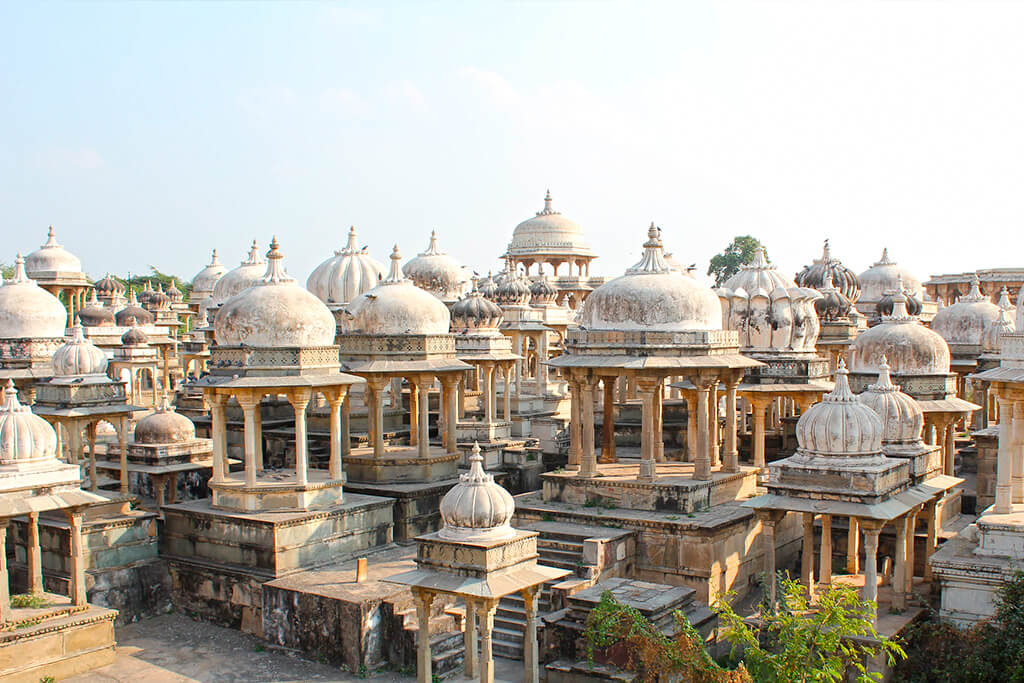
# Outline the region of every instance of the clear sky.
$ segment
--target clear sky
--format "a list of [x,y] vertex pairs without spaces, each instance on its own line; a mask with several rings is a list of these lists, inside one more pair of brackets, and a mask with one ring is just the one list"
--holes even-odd
[[582,224],[599,258],[591,272],[615,276],[637,259],[650,221],[662,226],[667,247],[684,263],[706,264],[736,234],[752,233],[765,242],[773,259],[789,274],[818,255],[823,238],[830,237],[834,253],[859,272],[878,259],[882,248],[918,275],[1024,263],[1024,2],[813,2],[420,2],[402,3],[222,2],[0,3],[0,262],[38,247],[50,223],[92,276],[158,268],[189,278],[207,262],[212,247],[233,267],[255,237],[263,247],[276,233],[291,273],[303,281],[315,265],[343,245],[349,224],[382,262],[396,241],[407,258],[426,248],[430,230],[437,229],[442,247],[479,272],[494,269],[515,225],[541,208],[544,189],[551,188],[557,209]]

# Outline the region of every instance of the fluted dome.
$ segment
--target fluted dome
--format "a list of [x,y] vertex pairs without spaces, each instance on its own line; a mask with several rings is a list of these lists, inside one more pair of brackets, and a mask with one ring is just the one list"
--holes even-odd
[[98,295],[107,298],[121,295],[125,292],[126,286],[108,273],[94,284],[94,292]]
[[157,411],[140,420],[137,424],[134,431],[134,442],[140,444],[163,444],[188,442],[196,438],[194,425],[190,419],[175,412],[168,402],[167,396],[165,394],[162,404]]
[[239,266],[223,275],[217,282],[213,291],[211,306],[219,306],[234,296],[262,280],[266,272],[266,266],[259,254],[259,247],[254,239],[247,258]]
[[477,288],[481,295],[492,301],[496,300],[498,284],[490,272],[489,272],[487,277],[477,283]]
[[544,209],[531,218],[519,224],[514,230],[512,239],[508,246],[507,254],[511,256],[552,255],[564,254],[569,255],[592,256],[593,254],[581,228],[578,224],[566,218],[552,208],[552,198],[549,190],[545,198]]
[[225,346],[276,347],[312,347],[333,345],[337,325],[333,316],[325,304],[287,275],[282,262],[283,257],[275,237],[268,252],[264,277],[260,281],[224,302],[217,312],[214,323],[217,343]]
[[554,304],[558,296],[558,290],[551,284],[546,275],[541,274],[534,280],[530,286],[530,304],[534,306],[545,306]]
[[980,284],[976,274],[973,278],[969,294],[961,298],[954,304],[945,308],[937,313],[931,324],[931,328],[945,339],[950,344],[981,345],[985,330],[998,319],[1001,311],[1000,307],[989,300],[980,290]]
[[725,319],[725,329],[739,331],[741,348],[750,351],[813,351],[821,328],[813,302],[821,296],[816,290],[800,287],[777,271],[767,260],[764,248],[759,246],[751,263],[745,265],[718,290]]
[[902,279],[902,286],[914,296],[923,301],[925,293],[924,289],[919,279],[907,270],[900,267],[889,258],[887,249],[883,249],[882,258],[870,268],[859,275],[861,287],[860,301],[866,303],[877,303],[888,290],[899,290],[899,280]]
[[166,295],[172,303],[180,303],[183,301],[184,295],[182,291],[176,286],[176,282],[172,278],[169,288],[165,291]]
[[887,290],[875,306],[876,313],[880,318],[891,315],[894,309],[894,300],[895,296],[898,292],[903,294],[906,300],[906,309],[908,314],[912,316],[919,316],[923,309],[923,303],[920,297],[914,293],[902,287],[902,279],[898,277],[898,282],[897,289]]
[[306,287],[324,303],[342,305],[352,302],[356,297],[378,285],[385,267],[370,256],[366,248],[359,249],[355,228],[351,227],[348,236],[348,243],[343,250],[334,252],[333,256],[316,267],[307,280]]
[[834,321],[848,319],[852,307],[852,303],[849,298],[833,285],[830,274],[826,271],[820,286],[815,288],[822,296],[814,301],[814,308],[820,321]]
[[857,275],[838,260],[832,257],[828,240],[825,240],[822,257],[813,261],[811,265],[805,267],[796,277],[796,283],[802,287],[808,287],[823,292],[827,277],[831,282],[832,286],[840,292],[851,303],[856,303],[861,293],[861,286]]
[[478,290],[474,289],[461,300],[453,305],[451,309],[451,324],[453,331],[458,332],[470,331],[478,329],[495,329],[499,327],[503,318],[502,310],[498,305],[484,297]]
[[858,401],[864,405],[870,407],[880,418],[883,426],[882,441],[887,444],[912,444],[921,441],[924,419],[923,413],[919,403],[912,397],[900,391],[900,387],[892,383],[889,365],[883,357],[877,382],[868,386],[867,390],[858,396]]
[[43,278],[58,273],[79,275],[83,273],[81,261],[68,251],[56,241],[53,227],[50,225],[47,241],[37,250],[25,257],[25,266],[27,275],[31,278]]
[[505,276],[498,283],[495,294],[495,301],[503,307],[516,306],[524,306],[529,304],[531,296],[530,282],[516,267],[509,258]]
[[884,317],[881,323],[861,333],[851,345],[852,370],[857,373],[874,374],[880,372],[883,359],[887,359],[893,373],[900,375],[929,375],[950,373],[950,354],[948,344],[939,334],[921,325],[918,319],[906,313],[906,296],[897,293],[894,302],[893,315]]
[[168,310],[170,306],[170,299],[164,292],[161,284],[157,290],[151,290],[147,303],[148,308],[153,311],[159,311]]
[[982,338],[982,352],[988,354],[1000,354],[1003,334],[1014,334],[1016,331],[1014,320],[1009,317],[1009,313],[1006,309],[1000,308],[999,314],[996,320],[987,326]]
[[77,325],[72,328],[72,338],[55,352],[52,358],[52,364],[55,376],[77,376],[99,374],[105,373],[107,368],[107,358],[104,352],[85,338],[81,326]]
[[212,295],[218,282],[222,278],[226,271],[226,267],[218,260],[217,250],[213,249],[211,257],[211,262],[195,275],[191,281],[192,287],[192,298],[199,300],[204,299]]
[[0,339],[37,338],[54,338],[63,337],[68,316],[68,312],[60,301],[27,276],[25,269],[25,259],[18,253],[13,277],[0,286]]
[[355,298],[346,309],[346,319],[345,330],[358,333],[380,335],[431,335],[448,334],[450,327],[451,318],[448,308],[435,297],[403,277],[400,266],[401,257],[396,244],[391,255],[391,268],[387,277],[382,280],[379,285]]
[[644,244],[644,255],[641,261],[627,270],[625,274],[598,287],[584,301],[579,321],[583,327],[593,330],[642,330],[671,332],[722,329],[721,307],[715,293],[695,280],[671,269],[664,261],[660,230],[652,224],[648,230],[648,240]]
[[880,454],[883,429],[882,420],[872,408],[860,402],[850,389],[848,381],[848,372],[842,360],[836,373],[834,390],[823,397],[822,401],[813,405],[799,418],[796,428],[796,434],[799,446],[798,454],[837,456],[855,457],[874,456]]
[[108,308],[104,307],[97,297],[96,289],[94,289],[90,300],[85,307],[76,312],[76,319],[78,324],[88,327],[111,326],[115,325],[115,320],[113,312]]
[[130,318],[126,323],[129,328],[121,337],[121,344],[124,346],[144,346],[148,344],[148,337],[138,326],[136,318]]
[[134,290],[129,290],[129,296],[127,305],[115,314],[115,319],[116,325],[121,327],[130,326],[130,322],[133,318],[137,323],[145,325],[152,324],[155,320],[155,316],[150,312],[138,305]]
[[433,294],[444,302],[456,301],[462,296],[469,278],[467,269],[450,255],[441,251],[438,245],[436,231],[432,231],[428,249],[406,263],[402,268],[403,274],[419,287]]
[[47,421],[31,412],[30,408],[20,404],[13,381],[9,379],[6,384],[0,404],[0,465],[17,465],[56,458],[57,439],[55,431]]
[[440,503],[440,512],[443,525],[437,534],[443,539],[475,543],[504,540],[515,536],[515,530],[511,527],[510,522],[515,510],[515,502],[510,493],[494,481],[493,476],[484,472],[479,446],[475,444],[469,459],[470,468],[468,473],[461,474],[458,483],[447,492]]

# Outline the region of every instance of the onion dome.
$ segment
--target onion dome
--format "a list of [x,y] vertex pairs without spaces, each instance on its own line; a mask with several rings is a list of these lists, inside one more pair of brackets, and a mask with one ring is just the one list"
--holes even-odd
[[477,288],[481,295],[492,301],[496,300],[497,292],[497,282],[490,272],[488,272],[488,276],[477,283]]
[[861,286],[857,275],[838,260],[832,257],[828,240],[825,239],[822,257],[813,261],[810,266],[806,266],[796,277],[796,283],[802,287],[807,287],[822,291],[827,277],[831,280],[832,286],[840,292],[851,304],[857,301],[861,293]]
[[507,255],[514,256],[578,255],[581,256],[593,256],[590,246],[584,236],[582,228],[576,223],[566,218],[552,208],[552,197],[548,190],[544,202],[544,209],[531,218],[519,224],[514,230],[512,239],[508,246]]
[[60,301],[27,276],[25,268],[25,259],[18,253],[13,277],[0,285],[0,339],[39,338],[59,338],[64,336],[68,313],[64,306]]
[[189,442],[196,438],[195,427],[190,419],[175,412],[174,408],[169,405],[166,393],[161,406],[153,413],[140,420],[136,425],[134,432],[134,441],[138,444],[164,444]]
[[31,278],[43,278],[56,273],[82,274],[82,265],[79,259],[66,250],[56,241],[53,227],[49,226],[48,240],[37,250],[29,254],[25,259],[26,274]]
[[950,372],[950,351],[947,343],[939,334],[921,324],[917,317],[909,315],[906,310],[906,296],[898,292],[894,297],[894,310],[892,315],[883,317],[881,323],[860,333],[851,346],[852,372],[874,374],[880,372],[883,359],[887,360],[893,372],[898,375],[923,375],[946,374]]
[[876,311],[879,317],[888,316],[892,314],[894,297],[897,292],[901,292],[906,299],[906,309],[908,314],[912,316],[919,316],[923,309],[923,303],[920,297],[903,287],[902,282],[902,276],[897,276],[898,285],[896,289],[887,290],[882,297],[876,304]]
[[145,279],[143,290],[137,294],[138,303],[145,307],[149,304],[151,298],[154,292],[149,281]]
[[239,266],[223,275],[217,282],[213,291],[211,305],[218,306],[242,291],[261,281],[266,271],[266,266],[259,254],[259,247],[254,239],[247,259],[241,262]]
[[455,301],[463,294],[468,278],[466,269],[454,258],[439,249],[436,231],[432,231],[429,245],[427,250],[405,264],[402,269],[404,275],[413,281],[415,285],[433,294],[443,301]]
[[137,322],[145,325],[152,324],[155,320],[155,316],[145,309],[138,305],[134,290],[129,289],[129,296],[127,305],[115,314],[115,321],[117,326],[125,327],[131,324],[129,321],[133,319]]
[[343,250],[334,252],[333,256],[316,267],[307,280],[306,287],[324,303],[343,305],[348,303],[363,293],[378,285],[385,267],[370,256],[366,247],[359,249],[355,228],[351,227],[348,236],[348,243]]
[[225,266],[219,262],[216,249],[212,250],[211,262],[195,275],[191,282],[193,298],[200,300],[207,298],[213,293],[218,282],[226,272]]
[[217,311],[214,323],[217,344],[228,346],[271,347],[320,347],[333,345],[336,331],[336,325],[333,315],[324,303],[289,276],[284,268],[278,242],[274,237],[267,255],[267,263],[264,276],[259,282],[227,300]]
[[15,465],[57,458],[57,440],[55,431],[47,421],[31,412],[29,407],[20,404],[13,381],[8,378],[0,406],[0,465]]
[[401,257],[396,244],[390,257],[392,265],[387,276],[375,287],[355,298],[346,308],[346,331],[376,335],[433,335],[448,334],[451,318],[448,308],[433,295],[415,286],[412,281],[403,277],[400,265]]
[[835,389],[823,397],[822,401],[813,405],[798,419],[796,433],[799,446],[798,454],[854,457],[877,456],[881,451],[883,427],[882,420],[874,409],[859,401],[850,389],[845,363],[841,361],[835,376]]
[[820,321],[833,321],[848,319],[852,306],[851,300],[841,291],[832,284],[831,273],[825,271],[820,285],[814,289],[821,293],[821,298],[814,301],[814,308]]
[[451,324],[454,332],[464,332],[482,329],[497,329],[502,322],[503,316],[501,308],[496,304],[483,296],[478,289],[474,289],[461,300],[453,305],[451,309]]
[[437,534],[443,539],[467,542],[487,542],[503,540],[514,537],[516,532],[511,526],[510,522],[515,510],[515,502],[510,493],[494,481],[493,476],[484,472],[479,445],[475,443],[469,459],[470,471],[460,475],[459,482],[446,493],[439,506],[443,525]]
[[123,346],[144,346],[148,345],[148,337],[138,326],[137,320],[132,316],[125,322],[130,329],[123,334],[121,338],[121,342]]
[[114,315],[111,310],[103,306],[97,297],[95,288],[92,292],[91,299],[85,307],[76,312],[76,319],[79,324],[85,327],[114,326],[115,322]]
[[722,328],[721,307],[713,291],[692,279],[672,270],[664,260],[660,231],[652,223],[648,231],[648,239],[644,244],[644,255],[641,261],[627,270],[625,274],[598,287],[584,301],[579,320],[583,327],[593,330],[639,330],[672,332],[702,330],[717,330]]
[[554,305],[558,295],[558,290],[551,284],[546,275],[542,273],[534,280],[530,286],[530,304],[534,306],[543,306]]
[[882,441],[887,444],[914,444],[921,440],[924,418],[920,404],[912,397],[902,392],[899,386],[892,384],[889,365],[883,356],[877,382],[868,386],[866,390],[858,396],[858,401],[864,405],[870,407],[880,418],[883,426]]
[[902,277],[903,287],[920,300],[924,299],[925,292],[920,280],[908,271],[900,267],[889,258],[887,249],[883,249],[882,258],[870,268],[859,275],[861,290],[859,301],[870,303],[880,301],[887,291],[899,288],[899,281]]
[[99,296],[106,298],[110,298],[124,294],[126,286],[108,273],[105,276],[94,284],[94,292]]
[[1016,331],[1014,320],[1010,318],[1007,310],[1000,308],[998,318],[986,327],[982,339],[982,352],[989,354],[999,354],[1001,350],[1002,335],[1007,334],[1014,334]]
[[164,292],[160,284],[157,290],[151,290],[146,305],[149,310],[156,311],[167,310],[170,306],[170,299]]
[[171,303],[181,303],[184,298],[183,292],[177,288],[175,281],[171,279],[169,288],[165,292]]
[[531,295],[530,282],[518,270],[510,258],[508,263],[506,276],[500,282],[496,290],[495,301],[503,307],[518,306],[524,306],[529,304]]
[[758,247],[751,263],[743,265],[718,291],[725,319],[725,329],[739,331],[741,348],[747,351],[802,351],[815,349],[820,327],[813,303],[820,295],[814,289],[797,287],[794,282],[777,271],[768,261],[763,247]]
[[976,274],[972,280],[970,292],[956,303],[938,312],[931,324],[931,329],[938,333],[950,344],[980,345],[986,328],[997,320],[1002,309],[996,304],[992,303],[980,290],[980,284]]
[[52,358],[52,364],[55,376],[77,376],[101,374],[105,373],[107,368],[107,358],[104,352],[85,338],[83,332],[83,328],[79,325],[72,327],[72,339],[57,349]]

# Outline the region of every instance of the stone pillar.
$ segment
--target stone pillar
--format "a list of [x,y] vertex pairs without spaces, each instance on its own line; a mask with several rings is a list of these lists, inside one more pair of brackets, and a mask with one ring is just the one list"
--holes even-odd
[[371,405],[368,412],[373,416],[370,425],[370,437],[372,441],[374,458],[380,458],[384,456],[383,398],[383,390],[386,385],[386,379],[376,377],[367,380],[367,387],[371,392]]
[[430,616],[430,607],[434,598],[434,594],[421,590],[414,591],[418,626],[417,641],[417,683],[432,683],[432,660],[430,644],[429,622]]
[[329,464],[329,475],[332,480],[342,479],[342,408],[347,398],[347,389],[341,388],[336,391],[328,392],[327,397],[330,410],[330,441]]
[[96,447],[96,422],[91,422],[86,424],[86,434],[89,450],[90,484],[90,489],[94,492],[98,490],[98,476],[95,453]]
[[895,547],[895,557],[893,571],[892,589],[893,593],[893,608],[902,609],[906,607],[906,587],[907,565],[907,533],[908,515],[894,521],[897,533]]
[[[864,574],[864,586],[863,599],[877,604],[878,593],[877,576],[877,555],[880,527],[877,522],[870,522],[866,521],[861,524],[864,536],[865,559]],[[874,616],[874,621],[877,622],[877,605]]]
[[425,376],[420,379],[418,390],[418,435],[417,444],[419,457],[426,458],[430,456],[429,445],[429,388],[431,379]]
[[464,671],[466,678],[472,679],[478,675],[479,663],[477,624],[477,602],[470,598],[465,598],[464,656]]
[[761,523],[762,550],[764,554],[765,566],[765,579],[767,583],[765,588],[769,602],[770,610],[774,611],[777,600],[777,591],[776,542],[775,537],[776,525],[784,516],[786,512],[773,510],[757,510],[756,515]]
[[545,364],[548,359],[548,331],[541,331],[539,335],[537,349],[537,381],[538,395],[543,398],[547,394],[548,368]]
[[260,394],[257,398],[257,403],[255,413],[255,425],[256,429],[255,444],[257,471],[263,471],[264,467],[262,429],[262,413],[260,407],[263,398]]
[[494,683],[494,669],[492,639],[492,634],[496,604],[490,601],[483,601],[479,612],[481,639],[481,664],[480,679],[481,683]]
[[726,413],[725,436],[725,448],[722,465],[725,472],[739,472],[737,438],[737,390],[740,378],[729,378],[726,384]]
[[819,581],[822,586],[829,586],[832,581],[832,519],[831,515],[822,515],[822,529],[820,553],[820,574]]
[[814,592],[814,549],[813,545],[814,537],[814,521],[815,515],[812,513],[803,513],[802,517],[803,527],[803,532],[801,560],[801,581],[807,588],[812,596]]
[[1013,406],[1012,445],[1011,457],[1012,467],[1011,481],[1012,485],[1012,504],[1019,504],[1024,503],[1024,402],[1015,401]]
[[120,477],[119,486],[120,493],[124,496],[129,496],[127,437],[129,426],[128,417],[124,415],[117,422],[117,433],[119,445],[119,473]]
[[639,466],[638,479],[649,482],[655,480],[656,466],[654,458],[654,450],[653,417],[654,407],[653,388],[646,382],[641,383],[638,379],[638,386],[642,407],[641,442],[641,458]]
[[[511,404],[512,395],[509,386],[509,379],[511,376],[514,364],[508,364],[504,371],[505,383],[505,387],[503,395],[503,399],[504,421],[511,423]],[[491,388],[492,396],[492,403],[496,400],[494,396],[495,389],[493,383]]]
[[27,553],[28,585],[28,593],[33,594],[40,594],[44,591],[41,552],[39,532],[39,513],[33,511],[28,514],[28,535],[26,547]]
[[688,462],[696,462],[697,456],[697,408],[696,391],[686,391],[685,398],[687,405],[687,451],[685,460]]
[[944,474],[951,476],[955,476],[955,456],[956,452],[955,445],[955,434],[956,418],[951,418],[946,424],[944,432]]
[[603,426],[602,447],[600,463],[617,463],[615,440],[614,408],[615,386],[614,378],[606,376],[602,378],[603,390]]
[[409,436],[408,438],[410,446],[418,446],[420,434],[419,427],[420,416],[418,410],[418,400],[420,392],[419,379],[410,377],[408,380],[409,384]]
[[211,416],[211,433],[213,445],[213,460],[212,483],[223,483],[227,478],[229,469],[227,459],[227,436],[226,431],[225,408],[227,397],[211,393],[206,396],[210,406]]
[[456,429],[457,421],[457,406],[458,388],[460,384],[458,376],[448,375],[441,378],[444,397],[444,420],[446,452],[450,455],[458,454]]
[[351,451],[350,413],[351,411],[351,395],[347,389],[345,389],[341,415],[341,453],[342,457],[349,456]]
[[308,442],[307,433],[306,410],[311,397],[311,390],[307,388],[298,388],[292,390],[288,395],[288,399],[293,408],[294,414],[295,440],[295,456],[296,482],[298,486],[306,486],[308,482]]
[[720,454],[719,427],[719,411],[718,388],[719,382],[717,378],[711,385],[709,396],[709,425],[710,447],[710,466],[713,470],[721,465]]
[[915,541],[916,524],[917,518],[920,508],[916,508],[907,514],[906,522],[906,560],[907,568],[905,576],[905,583],[903,589],[908,599],[913,595],[913,582],[915,566]]
[[925,581],[931,581],[932,575],[930,559],[936,547],[937,541],[938,525],[938,521],[937,517],[938,513],[937,503],[934,500],[926,505],[925,511],[927,519],[927,529],[926,533],[924,565],[924,577]]
[[539,657],[537,637],[537,593],[538,587],[534,586],[521,592],[524,602],[525,615],[524,652],[525,683],[539,683]]
[[709,420],[708,400],[711,382],[702,377],[694,377],[694,384],[698,386],[697,393],[697,450],[694,473],[694,480],[707,481],[711,479]]
[[64,509],[69,522],[71,585],[70,597],[72,604],[76,606],[85,605],[87,601],[85,571],[85,563],[82,540],[82,529],[83,513],[77,509]]
[[[495,408],[493,400],[493,396],[492,387],[495,381],[496,369],[493,364],[489,363],[482,368],[483,379],[484,419],[486,423],[491,424],[495,421]],[[507,396],[508,383],[506,378],[505,387]]]
[[257,429],[256,414],[259,410],[259,400],[250,392],[245,392],[237,395],[238,402],[242,408],[244,417],[244,461],[246,485],[251,487],[256,485],[258,468],[256,443],[258,439]]
[[850,517],[849,521],[847,545],[846,570],[848,574],[857,574],[860,572],[859,551],[860,543],[859,526],[859,522],[858,518]]
[[584,477],[592,477],[597,474],[595,445],[594,390],[597,384],[593,378],[588,377],[581,383],[580,400],[583,414],[581,466],[579,474]]
[[654,437],[653,441],[654,457],[655,462],[665,462],[664,449],[663,418],[664,378],[659,378],[653,394],[653,407],[652,414],[654,421]]
[[11,610],[9,594],[9,575],[7,563],[6,542],[7,531],[9,522],[9,518],[0,519],[0,624],[10,621]]
[[765,450],[765,411],[771,400],[766,400],[762,397],[750,398],[753,415],[753,426],[752,445],[754,465],[763,473],[767,473]]
[[570,394],[570,443],[568,459],[568,468],[579,468],[581,460],[582,446],[582,422],[581,387],[579,381],[570,375],[568,379]]

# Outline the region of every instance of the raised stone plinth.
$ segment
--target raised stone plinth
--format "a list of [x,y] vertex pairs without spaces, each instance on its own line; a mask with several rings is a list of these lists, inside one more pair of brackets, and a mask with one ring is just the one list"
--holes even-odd
[[354,483],[390,484],[395,483],[429,483],[455,478],[460,455],[447,453],[443,448],[431,447],[427,456],[420,456],[416,446],[386,447],[383,456],[375,457],[372,448],[354,448],[349,455],[343,458],[343,464],[349,480]]
[[494,421],[490,422],[473,420],[461,420],[457,422],[456,433],[457,442],[463,442],[471,444],[475,442],[490,442],[509,439],[511,435],[511,423],[503,421]]
[[42,680],[61,680],[113,663],[115,656],[114,621],[117,615],[116,611],[90,605],[72,607],[63,596],[44,595],[64,603],[41,609],[12,609],[13,628],[0,632],[0,679],[7,683],[38,683]]
[[210,483],[213,507],[229,511],[246,512],[301,512],[327,509],[342,503],[344,479],[332,479],[326,471],[316,470],[308,472],[308,481],[303,484],[298,482],[295,471],[267,471],[259,472],[255,485],[248,484],[242,474],[233,474],[224,481]]

